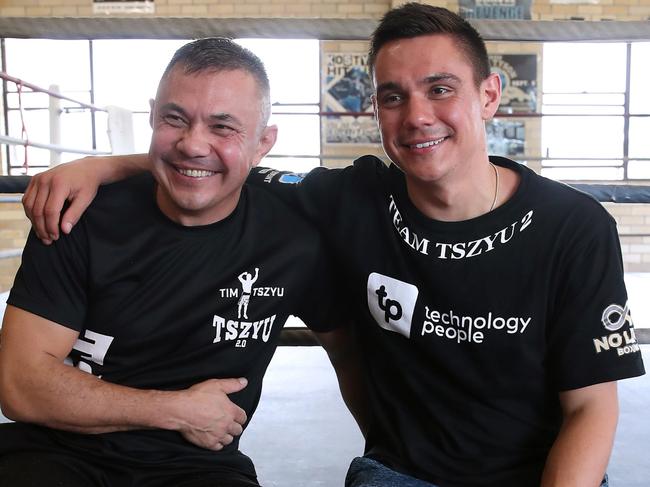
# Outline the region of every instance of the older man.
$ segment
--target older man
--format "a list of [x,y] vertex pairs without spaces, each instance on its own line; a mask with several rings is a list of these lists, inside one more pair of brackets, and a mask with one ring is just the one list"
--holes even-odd
[[[0,354],[0,401],[4,414],[18,422],[0,426],[0,484],[14,487],[40,485],[89,486],[258,486],[252,462],[238,450],[238,438],[259,401],[263,376],[277,344],[280,330],[289,313],[298,315],[317,330],[326,331],[335,321],[327,262],[323,258],[318,233],[273,195],[245,184],[249,172],[272,147],[276,138],[276,127],[267,125],[270,109],[268,80],[262,63],[252,53],[224,38],[197,40],[178,49],[163,75],[150,113],[152,173],[104,187],[74,230],[51,246],[44,246],[31,234],[6,310]],[[238,315],[238,299],[248,299],[245,315]],[[243,290],[240,275],[256,275]]]

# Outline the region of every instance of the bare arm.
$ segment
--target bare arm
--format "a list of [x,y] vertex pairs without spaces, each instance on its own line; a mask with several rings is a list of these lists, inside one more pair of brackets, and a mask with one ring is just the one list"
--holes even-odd
[[331,332],[325,333],[315,333],[318,339],[326,351],[335,370],[344,402],[354,417],[365,438],[369,421],[369,408],[360,350],[355,337],[347,327],[342,327]]
[[242,379],[209,380],[180,391],[141,390],[109,383],[81,370],[63,363],[76,341],[78,333],[70,329],[10,305],[6,309],[2,332],[2,343],[0,349],[0,402],[4,414],[14,420],[41,424],[54,428],[84,433],[98,433],[137,429],[164,429],[177,431],[189,441],[201,447],[218,450],[232,441],[233,436],[240,435],[247,416],[244,411],[228,399],[226,395],[243,389],[247,383]]
[[547,460],[541,484],[542,487],[599,487],[607,466],[613,443],[618,416],[617,382],[609,382],[560,393],[560,397],[564,419],[562,427]]
[[[88,157],[60,165],[33,177],[23,197],[23,203],[26,215],[31,221],[37,235],[44,243],[48,244],[59,237],[59,223],[64,233],[68,233],[77,222],[83,212],[94,198],[100,185],[117,181],[150,169],[149,159],[146,154],[131,155],[98,157]],[[61,217],[61,211],[67,200],[71,204]]]

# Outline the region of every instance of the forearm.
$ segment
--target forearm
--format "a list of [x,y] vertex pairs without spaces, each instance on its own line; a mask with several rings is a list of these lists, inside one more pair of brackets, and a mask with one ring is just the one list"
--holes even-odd
[[164,429],[176,431],[189,442],[206,449],[219,450],[233,441],[234,437],[240,435],[247,420],[246,412],[230,400],[228,395],[242,390],[248,384],[245,378],[207,379],[176,391],[144,390],[113,384],[64,363],[79,335],[77,331],[8,304],[4,317],[0,355],[0,404],[6,416],[17,421],[36,423],[55,428],[84,433],[98,433],[137,429]]
[[151,165],[147,154],[135,154],[131,155],[119,155],[100,157],[87,157],[78,161],[82,164],[86,165],[96,173],[98,179],[102,184],[106,184],[122,180],[134,175],[150,170]]
[[566,415],[560,432],[548,456],[543,475],[541,487],[596,487],[600,485],[607,467],[614,439],[618,414],[617,403],[605,403],[601,405],[580,408]]
[[7,417],[19,421],[34,423],[54,428],[83,433],[100,433],[134,429],[180,429],[179,418],[175,413],[175,393],[155,390],[141,390],[112,384],[74,367],[64,365],[52,356],[50,363],[37,364],[19,373],[10,370],[2,376],[2,406]]

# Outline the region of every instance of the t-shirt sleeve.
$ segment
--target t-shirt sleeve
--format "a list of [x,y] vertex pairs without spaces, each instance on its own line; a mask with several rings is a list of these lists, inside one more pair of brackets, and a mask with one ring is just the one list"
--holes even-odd
[[270,191],[296,210],[313,223],[321,227],[327,224],[339,209],[341,199],[340,194],[344,185],[341,177],[343,170],[339,169],[328,169],[324,167],[318,167],[306,174],[300,174],[276,170],[268,168],[253,168],[247,182]]
[[635,337],[633,323],[633,312],[628,305],[619,239],[613,219],[603,211],[584,221],[575,232],[577,241],[563,256],[554,312],[550,328],[547,359],[553,372],[558,390],[570,390],[610,381],[642,375],[644,370],[640,349]]
[[69,235],[63,235],[49,246],[43,245],[31,230],[23,252],[21,265],[19,268],[7,302],[16,307],[80,332],[83,325],[86,312],[87,286],[87,252],[84,226],[81,221]]

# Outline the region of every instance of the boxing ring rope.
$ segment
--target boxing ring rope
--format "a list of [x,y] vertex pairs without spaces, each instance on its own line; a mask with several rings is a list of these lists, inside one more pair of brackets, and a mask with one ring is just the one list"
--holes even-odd
[[110,155],[111,151],[101,151],[89,149],[78,149],[52,144],[36,142],[29,140],[16,138],[3,135],[0,135],[0,144],[17,145],[46,149],[56,152],[61,152],[88,155]]
[[[106,155],[112,153],[108,151],[102,151],[91,149],[83,149],[59,145],[60,131],[60,117],[63,112],[60,103],[63,100],[73,103],[78,107],[90,110],[94,113],[98,111],[105,112],[105,109],[60,94],[55,86],[46,89],[0,71],[0,77],[5,85],[3,91],[7,94],[6,83],[12,83],[17,87],[15,92],[18,96],[18,110],[20,114],[21,128],[21,138],[13,137],[5,134],[0,136],[0,145],[11,145],[24,147],[24,166],[25,171],[29,168],[28,159],[28,147],[32,147],[49,150],[51,155],[49,165],[55,165],[59,163],[61,153],[69,153],[83,155]],[[22,96],[26,93],[42,93],[48,95],[50,101],[48,105],[50,129],[50,141],[46,142],[30,140],[28,134],[28,128],[25,122]],[[38,164],[33,167],[47,167],[43,164]],[[24,92],[24,87],[31,91]]]
[[[615,185],[607,184],[572,184],[569,185],[589,194],[601,202],[620,203],[624,204],[631,203],[650,203],[650,186]],[[292,326],[285,326],[282,331],[279,345],[286,346],[315,346],[320,345],[314,334],[308,328]],[[30,180],[30,176],[0,176],[0,194],[19,194],[24,192]],[[638,342],[642,344],[650,344],[650,328],[646,329],[635,329]],[[21,249],[10,249],[5,251],[0,251],[0,259],[4,258],[15,257],[21,254]],[[619,237],[649,237],[650,234],[623,234]],[[17,197],[14,201],[21,201]]]

